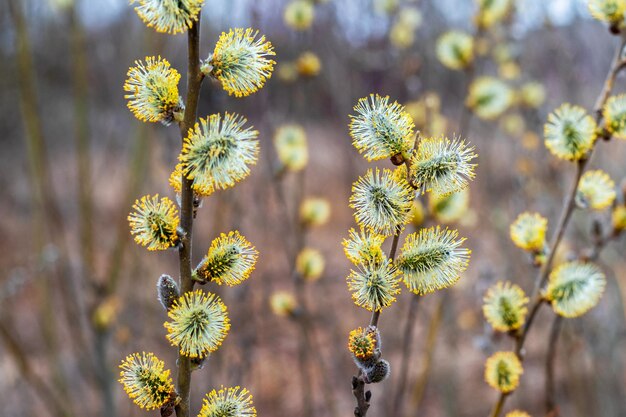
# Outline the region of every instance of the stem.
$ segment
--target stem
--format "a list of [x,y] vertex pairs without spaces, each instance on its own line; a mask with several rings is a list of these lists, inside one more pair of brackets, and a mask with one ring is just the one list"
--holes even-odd
[[[575,206],[575,197],[580,179],[593,152],[596,141],[586,158],[577,161],[575,176],[559,217],[558,223],[549,247],[548,258],[535,279],[535,286],[532,298],[534,302],[531,308],[529,316],[521,332],[516,339],[515,352],[522,362],[522,351],[525,341],[539,309],[545,300],[541,295],[541,290],[547,281],[555,255],[566,229]],[[614,55],[611,67],[606,78],[601,92],[595,104],[596,118],[596,124],[600,124],[603,118],[602,109],[612,90],[616,76],[626,64],[621,55],[626,43],[626,35],[621,41]],[[492,417],[498,417],[508,395],[502,393],[492,412]]]
[[[357,405],[354,410],[355,417],[365,417],[370,405],[371,391],[365,391],[365,383],[360,369],[357,376],[353,376],[352,381],[352,388],[353,394],[357,402]],[[391,248],[389,254],[389,260],[394,261],[397,250],[400,235],[402,231],[402,227],[397,227],[393,239]],[[378,327],[378,323],[380,315],[380,311],[373,311],[370,321],[370,326]]]
[[[458,134],[466,136],[468,135],[473,114],[472,110],[464,103],[461,112],[459,126],[459,130]],[[464,100],[469,96],[469,89],[476,76],[476,61],[473,61],[465,70],[465,74],[466,82]],[[481,26],[477,26],[474,31],[474,35],[473,36],[475,44],[482,35],[484,30]]]
[[399,416],[402,409],[402,403],[404,395],[409,366],[411,349],[410,349],[415,327],[414,324],[420,297],[416,295],[413,295],[410,303],[403,333],[404,337],[403,341],[400,374],[398,385],[393,403],[391,416],[395,417]]
[[107,352],[110,342],[111,335],[109,329],[95,329],[94,340],[94,358],[96,375],[102,394],[102,413],[108,417],[113,417],[117,416],[117,409],[116,409],[114,389],[112,383],[115,379],[109,365]]
[[490,412],[490,417],[498,417],[500,414],[503,408],[505,401],[509,394],[501,393],[500,394],[497,402],[494,406],[491,413]]
[[300,331],[301,333],[299,351],[298,356],[301,380],[301,392],[303,411],[303,416],[308,417],[313,417],[313,407],[310,386],[313,380],[310,367],[309,366],[309,350],[307,344],[307,331],[306,324],[303,322],[308,319],[305,317],[301,319]]
[[[76,312],[76,307],[79,297],[72,285],[73,275],[69,272],[68,251],[64,237],[64,230],[62,216],[54,196],[41,118],[38,110],[36,78],[27,24],[21,2],[10,0],[8,4],[10,18],[15,30],[16,67],[18,74],[20,105],[24,126],[30,177],[33,208],[33,248],[39,262],[42,258],[46,244],[52,242],[60,252],[59,262],[54,265],[45,265],[36,272],[42,275],[41,295],[42,315],[42,335],[47,348],[48,361],[52,366],[52,377],[58,389],[57,396],[61,402],[68,400],[69,378],[64,374],[59,357],[58,334],[59,316],[54,305],[54,290],[59,287],[62,306],[68,322],[70,334],[78,355],[84,345],[80,330],[70,318],[78,317],[84,320],[85,316]],[[65,410],[69,410],[70,406],[66,405]]]
[[83,273],[86,277],[91,278],[93,271],[93,235],[92,231],[93,203],[91,195],[91,167],[89,131],[88,97],[87,60],[86,56],[85,35],[76,9],[78,5],[74,4],[70,11],[70,20],[72,35],[73,77],[74,83],[75,140],[77,155],[78,191],[78,200],[80,216],[80,236]]
[[580,259],[586,262],[594,261],[597,260],[600,254],[607,244],[616,239],[621,235],[621,230],[614,229],[608,234],[594,239],[593,245],[592,245],[581,252]]
[[312,314],[305,297],[305,281],[296,270],[296,258],[305,245],[307,227],[299,219],[298,213],[304,197],[305,183],[304,169],[296,174],[296,192],[294,196],[294,204],[296,212],[295,216],[290,216],[287,200],[280,180],[283,176],[274,176],[272,180],[279,198],[285,220],[286,232],[294,238],[294,253],[287,253],[294,282],[296,298],[300,307],[300,314],[298,322],[300,327],[301,337],[299,349],[299,363],[301,376],[303,413],[304,417],[313,415],[313,406],[311,385],[313,381],[313,377],[310,366],[311,360],[317,366],[324,380],[321,385],[326,405],[330,415],[334,417],[338,415],[335,404],[334,392],[329,383],[332,379],[328,370],[319,345],[314,338],[314,324],[311,320]]
[[54,390],[45,383],[39,376],[34,373],[24,352],[26,351],[15,338],[15,332],[5,326],[9,325],[4,319],[0,321],[0,336],[4,341],[8,354],[12,356],[15,364],[18,368],[21,375],[32,388],[53,415],[60,417],[70,417],[74,414],[69,410],[67,402],[62,399],[58,391]]
[[[472,117],[472,113],[471,109],[467,106],[464,102],[461,112],[459,126],[459,130],[458,134],[466,136],[469,129]],[[467,68],[465,72],[466,78],[465,95],[464,99],[468,96],[470,87],[472,83],[475,76],[475,72],[474,63]]]
[[554,417],[558,416],[558,409],[556,404],[555,373],[555,361],[557,350],[557,344],[563,321],[562,317],[556,314],[551,329],[545,368],[546,377],[545,384],[545,390],[546,394],[545,403],[545,407],[546,415]]
[[[76,156],[78,179],[78,204],[80,216],[80,238],[82,275],[84,282],[93,284],[91,288],[97,288],[94,273],[94,245],[92,225],[93,219],[93,199],[91,193],[91,165],[88,102],[89,87],[85,35],[77,10],[77,4],[73,3],[69,11],[72,40],[71,45],[73,61],[75,136]],[[94,368],[102,399],[102,414],[112,417],[117,415],[112,383],[114,379],[109,369],[107,358],[107,350],[110,338],[109,329],[103,329],[97,326],[92,326],[94,337],[92,341],[92,348],[94,352]],[[96,294],[100,302],[104,299],[100,294]]]
[[[389,258],[392,262],[395,258],[395,257],[401,232],[401,228],[398,228],[395,233],[393,239],[392,244],[389,255]],[[380,310],[373,312],[370,321],[370,326],[376,326],[377,328],[380,315]]]
[[336,405],[335,392],[330,382],[334,380],[331,376],[328,369],[325,359],[322,354],[321,343],[317,340],[312,323],[305,318],[306,322],[304,327],[305,329],[305,336],[307,341],[307,345],[313,347],[310,351],[313,357],[313,359],[319,368],[320,372],[326,380],[321,383],[322,391],[327,408],[331,417],[337,417],[338,413]]
[[438,332],[442,322],[445,297],[440,297],[430,322],[430,324],[426,338],[426,348],[422,355],[422,359],[420,362],[424,364],[422,372],[418,379],[413,392],[413,402],[415,413],[419,410],[423,397],[432,365],[432,360],[436,344]]
[[535,281],[535,287],[533,293],[536,298],[541,289],[545,284],[548,278],[555,255],[559,245],[560,244],[571,216],[575,207],[575,199],[580,179],[590,158],[585,158],[578,161],[576,165],[576,172],[559,218],[556,229],[551,242],[547,260],[544,265],[540,270]]
[[[293,217],[290,215],[286,197],[279,176],[275,176],[273,179],[283,212],[285,221],[283,221],[294,240],[293,245],[294,250],[292,254],[287,253],[295,289],[296,298],[301,310],[301,317],[298,321],[301,336],[299,341],[298,362],[301,380],[301,401],[303,409],[303,415],[306,417],[313,417],[313,404],[310,385],[313,381],[313,379],[309,362],[311,355],[311,347],[308,342],[309,310],[306,301],[304,283],[304,278],[296,271],[296,258],[305,245],[305,230],[297,215]],[[293,197],[296,214],[302,202],[304,191],[304,171],[302,170],[296,174],[297,193]],[[291,229],[287,227],[291,225]]]
[[[197,20],[188,31],[188,60],[187,83],[187,94],[184,118],[180,125],[180,130],[182,141],[186,137],[188,130],[194,125],[197,115],[197,109],[201,85],[203,77],[200,68],[199,46],[200,14]],[[182,232],[179,250],[181,295],[192,291],[194,284],[192,277],[192,242],[193,220],[193,199],[192,182],[183,174],[181,192],[181,220],[180,225]],[[175,409],[177,417],[189,417],[190,411],[190,390],[192,369],[190,359],[179,352],[178,361],[177,384],[177,394],[181,398]]]

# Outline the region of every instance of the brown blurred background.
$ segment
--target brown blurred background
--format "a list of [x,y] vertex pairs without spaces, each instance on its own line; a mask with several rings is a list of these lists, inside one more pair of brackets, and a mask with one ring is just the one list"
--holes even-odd
[[[483,382],[483,360],[496,349],[510,349],[510,341],[493,335],[480,310],[483,293],[494,280],[509,279],[531,292],[534,272],[525,255],[508,240],[508,226],[523,210],[538,210],[554,225],[574,167],[550,156],[540,140],[545,115],[565,100],[591,109],[602,85],[616,42],[603,25],[589,17],[583,0],[520,0],[515,14],[493,35],[477,72],[505,77],[513,87],[534,79],[544,84],[548,99],[536,110],[511,110],[498,121],[486,122],[473,118],[467,131],[457,132],[467,86],[466,74],[444,68],[434,55],[437,36],[452,28],[472,31],[472,0],[334,0],[316,5],[312,29],[296,33],[282,22],[285,0],[207,0],[202,19],[201,53],[206,58],[221,31],[234,27],[257,27],[275,44],[279,66],[311,50],[321,59],[319,75],[288,80],[277,71],[261,92],[243,99],[230,98],[217,83],[204,83],[198,115],[227,110],[243,113],[260,132],[261,154],[249,180],[207,199],[198,214],[194,245],[197,261],[217,234],[238,228],[261,252],[256,271],[244,285],[233,288],[207,288],[221,294],[231,313],[232,329],[224,344],[193,377],[192,406],[197,411],[203,394],[220,385],[244,385],[253,393],[259,416],[303,415],[302,380],[298,367],[301,333],[296,321],[274,315],[267,301],[274,290],[293,290],[290,225],[299,194],[326,197],[332,204],[331,222],[306,234],[306,245],[320,249],[327,259],[322,279],[305,285],[312,326],[306,390],[314,416],[352,415],[350,380],[355,370],[346,347],[348,330],[368,323],[369,314],[352,303],[344,280],[350,269],[340,243],[354,224],[348,202],[351,184],[368,166],[352,146],[346,127],[357,99],[375,91],[404,103],[418,100],[431,91],[437,95],[448,135],[459,134],[476,146],[479,156],[477,178],[471,185],[470,208],[457,226],[473,252],[470,267],[453,290],[426,296],[418,306],[403,415],[411,416],[486,416],[497,395]],[[166,314],[156,300],[155,283],[162,272],[177,277],[178,259],[175,251],[149,253],[131,241],[126,218],[134,198],[153,193],[175,197],[167,182],[181,143],[177,128],[142,124],[127,110],[122,89],[127,69],[137,59],[160,54],[185,74],[186,36],[162,35],[145,26],[125,0],[11,0],[17,8],[11,14],[7,1],[0,3],[0,233],[0,416],[137,416],[146,414],[128,400],[117,380],[119,361],[133,351],[152,351],[174,368],[177,353],[164,338]],[[600,260],[609,282],[600,305],[585,316],[565,323],[557,357],[557,398],[564,416],[626,416],[625,329],[626,264],[623,237],[604,251]],[[381,317],[385,357],[392,362],[392,379],[373,387],[372,416],[388,415],[398,380],[402,338],[411,296],[406,290]],[[509,402],[537,416],[542,414],[545,350],[552,314],[544,308],[530,336],[521,386]],[[310,160],[303,177],[288,174],[276,185],[272,134],[281,123],[299,123],[307,130]],[[600,143],[591,166],[605,169],[617,182],[626,175],[626,142]],[[401,49],[388,36],[406,6],[417,9],[423,17],[411,45]],[[576,212],[566,237],[566,246],[574,252],[588,246],[592,218],[607,215]],[[496,57],[501,46],[520,74],[508,74]],[[286,214],[278,190],[282,190],[288,210]],[[623,90],[624,78],[618,78],[617,91]]]

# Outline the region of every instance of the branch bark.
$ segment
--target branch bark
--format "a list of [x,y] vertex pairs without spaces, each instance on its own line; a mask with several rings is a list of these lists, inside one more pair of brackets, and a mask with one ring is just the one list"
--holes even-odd
[[555,363],[558,340],[563,321],[562,317],[558,315],[555,315],[550,334],[547,357],[546,356],[545,371],[546,376],[545,383],[545,408],[546,416],[556,417],[558,414],[558,410],[556,402],[555,371]]
[[[182,233],[179,251],[180,283],[181,295],[193,291],[194,282],[192,278],[192,243],[194,200],[192,188],[192,182],[183,174],[181,192],[181,217],[180,226]],[[199,41],[200,33],[200,14],[197,20],[188,31],[188,54],[187,91],[184,118],[180,125],[181,140],[185,140],[188,130],[195,124],[200,91],[203,76],[200,70]],[[181,398],[175,409],[177,417],[190,417],[190,392],[192,371],[190,358],[179,353],[178,360],[177,385],[177,394]]]

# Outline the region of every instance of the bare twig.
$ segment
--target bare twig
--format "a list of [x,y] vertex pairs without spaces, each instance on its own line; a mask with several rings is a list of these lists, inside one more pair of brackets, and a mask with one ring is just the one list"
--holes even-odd
[[8,354],[12,356],[22,376],[33,389],[37,395],[41,398],[45,405],[50,407],[53,415],[60,417],[70,417],[73,415],[67,404],[61,397],[58,392],[49,387],[41,378],[34,373],[27,358],[24,354],[25,349],[21,346],[15,337],[13,331],[6,327],[6,324],[0,319],[0,336],[3,340],[7,348]]
[[[471,109],[464,103],[461,112],[459,126],[459,131],[457,134],[467,136],[470,129],[473,114]],[[477,65],[474,60],[464,71],[465,77],[465,94],[462,100],[464,100],[468,97],[470,88],[476,76],[477,70]],[[482,26],[477,25],[474,30],[473,38],[476,44],[484,32]]]
[[430,323],[426,338],[426,347],[422,355],[422,360],[420,361],[423,365],[422,371],[415,385],[413,392],[413,400],[414,410],[417,412],[421,403],[426,387],[431,368],[433,355],[435,350],[438,332],[442,322],[445,297],[440,297],[432,317]]
[[[279,200],[283,220],[282,224],[285,228],[285,233],[293,239],[293,244],[287,246],[286,253],[294,284],[296,297],[300,309],[299,314],[296,318],[301,334],[298,359],[302,381],[301,392],[304,416],[313,416],[313,403],[311,386],[313,379],[310,367],[312,360],[326,381],[321,382],[322,392],[325,398],[324,404],[328,409],[330,416],[334,417],[338,415],[336,407],[335,395],[330,383],[333,379],[330,374],[320,348],[314,336],[314,325],[311,319],[312,313],[305,296],[305,282],[302,276],[296,271],[296,258],[305,245],[306,227],[302,224],[297,215],[291,215],[286,195],[283,189],[281,180],[285,171],[280,171],[270,178]],[[304,171],[299,171],[296,176],[296,188],[297,192],[293,197],[296,214],[304,198],[305,180]]]
[[72,40],[71,46],[73,59],[74,103],[75,119],[75,136],[78,183],[78,196],[80,219],[80,240],[83,274],[91,279],[93,272],[93,236],[92,229],[93,203],[91,193],[91,166],[88,112],[88,72],[84,31],[77,13],[77,4],[73,3],[70,9],[69,17],[71,26]]
[[400,375],[392,405],[392,411],[391,416],[396,417],[401,414],[408,373],[411,353],[411,343],[415,327],[415,317],[417,313],[420,297],[416,295],[412,295],[410,302],[403,335],[402,355],[400,365]]
[[[462,106],[459,125],[459,130],[458,134],[466,136],[469,130],[472,117],[472,111],[466,103],[463,103],[463,108]],[[464,72],[465,76],[465,84],[466,82],[465,91],[466,93],[464,99],[468,96],[470,87],[475,77],[475,65],[471,64]]]
[[499,397],[490,414],[490,417],[498,417],[500,414],[503,408],[505,402],[509,395],[509,393],[502,393]]
[[558,416],[558,410],[556,402],[555,373],[555,362],[558,340],[563,320],[562,316],[558,315],[555,315],[550,334],[548,349],[545,366],[545,372],[546,376],[545,383],[545,409],[546,415],[554,417]]
[[592,245],[581,252],[580,259],[584,261],[593,261],[597,260],[600,254],[607,244],[616,239],[621,235],[621,230],[614,230],[609,233],[605,235],[601,236],[597,239],[595,239]]
[[[16,59],[19,85],[21,112],[23,117],[29,165],[34,212],[33,232],[34,252],[40,260],[44,258],[44,250],[48,242],[53,242],[60,252],[59,261],[54,263],[50,268],[38,268],[38,274],[44,275],[48,273],[55,278],[56,283],[46,277],[40,286],[42,301],[42,335],[47,348],[47,355],[53,365],[53,377],[59,390],[58,396],[65,399],[68,395],[68,381],[59,363],[58,340],[58,323],[54,319],[55,313],[53,290],[61,286],[60,296],[64,298],[62,303],[66,317],[77,318],[76,307],[79,297],[71,283],[73,278],[69,270],[68,251],[64,237],[64,230],[62,216],[56,201],[51,181],[50,169],[40,115],[37,102],[37,89],[32,54],[25,16],[20,2],[12,0],[8,2],[9,14],[16,31],[15,41]],[[77,352],[81,351],[84,341],[80,327],[72,325],[74,321],[68,320],[69,328]],[[78,315],[79,319],[84,319],[83,315]]]

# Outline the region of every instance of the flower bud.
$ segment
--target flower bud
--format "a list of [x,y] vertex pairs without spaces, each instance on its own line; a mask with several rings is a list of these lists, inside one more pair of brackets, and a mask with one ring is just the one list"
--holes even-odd
[[168,275],[164,274],[158,279],[157,286],[158,300],[166,311],[170,309],[175,301],[179,298],[180,294],[179,290],[178,285],[175,280]]
[[377,383],[381,382],[387,378],[390,374],[390,365],[388,361],[382,359],[376,363],[372,368],[365,373],[365,383]]

